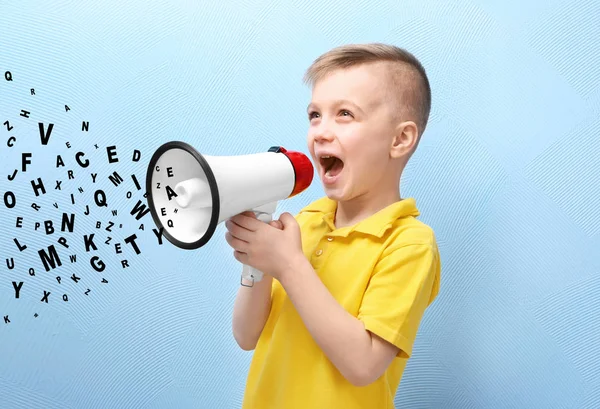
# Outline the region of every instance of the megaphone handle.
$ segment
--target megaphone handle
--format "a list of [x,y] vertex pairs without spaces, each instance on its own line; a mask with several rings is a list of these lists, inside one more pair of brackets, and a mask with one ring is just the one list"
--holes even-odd
[[[264,273],[251,266],[247,265],[243,265],[241,280],[241,285],[248,287],[252,287],[254,283],[262,280]],[[270,222],[272,219],[272,214],[267,213],[263,212],[258,212],[256,211],[254,212],[258,219],[266,223]],[[253,284],[250,285],[244,284],[244,280],[249,281]]]

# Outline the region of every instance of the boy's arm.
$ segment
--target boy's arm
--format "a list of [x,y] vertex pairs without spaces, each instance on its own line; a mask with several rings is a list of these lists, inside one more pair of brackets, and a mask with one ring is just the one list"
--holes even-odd
[[[232,322],[232,330],[234,338],[240,347],[244,350],[249,351],[254,349],[263,330],[271,310],[273,277],[264,274],[261,281],[252,283],[252,287],[241,286],[238,290],[234,304]],[[281,222],[277,220],[272,220],[268,224],[279,229],[283,227]],[[244,212],[245,215],[256,218],[256,215],[252,212]]]
[[[321,281],[306,258],[298,260],[296,270],[282,278],[282,284],[310,333],[329,359],[346,379],[355,385],[360,386],[368,385],[380,377],[394,358],[399,355],[409,356],[418,325],[426,307],[430,303],[436,279],[436,254],[430,246],[409,246],[392,251],[379,263],[366,292],[358,319],[346,311],[335,299]],[[380,304],[386,304],[387,311]]]
[[239,346],[244,350],[248,351],[254,349],[261,334],[270,312],[271,302],[271,291],[273,278],[265,274],[261,281],[253,283],[253,287],[240,286],[235,300],[233,312],[232,327],[234,337]]

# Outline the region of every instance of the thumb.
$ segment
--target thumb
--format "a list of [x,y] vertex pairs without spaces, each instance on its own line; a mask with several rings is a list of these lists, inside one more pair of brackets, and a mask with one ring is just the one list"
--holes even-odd
[[281,215],[279,219],[283,226],[284,230],[292,227],[297,225],[297,221],[296,220],[290,213],[286,212],[282,214]]
[[268,224],[273,227],[282,230],[283,228],[283,223],[278,220],[273,220],[268,223]]

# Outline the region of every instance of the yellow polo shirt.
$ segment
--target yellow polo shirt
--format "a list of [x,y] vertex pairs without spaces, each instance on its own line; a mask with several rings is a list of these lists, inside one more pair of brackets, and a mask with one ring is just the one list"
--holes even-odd
[[296,218],[301,228],[303,250],[319,277],[335,298],[345,309],[364,323],[365,328],[397,346],[401,350],[383,376],[364,388],[355,386],[345,379],[315,342],[280,283],[273,279],[271,312],[253,354],[248,376],[243,404],[243,409],[394,409],[394,397],[413,346],[424,311],[437,296],[439,289],[441,264],[434,233],[430,227],[416,219],[419,213],[414,199],[408,198],[395,203],[353,226],[336,229],[334,222],[337,203],[326,197],[314,202],[300,211]]

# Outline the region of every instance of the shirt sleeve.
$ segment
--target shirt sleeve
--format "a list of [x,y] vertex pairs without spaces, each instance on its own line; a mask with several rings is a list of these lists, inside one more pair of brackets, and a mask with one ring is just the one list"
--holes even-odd
[[439,291],[440,263],[437,248],[430,244],[413,244],[401,246],[385,253],[376,265],[362,301],[357,318],[362,321],[366,329],[398,347],[400,350],[397,356],[407,358],[411,356],[413,346],[421,320],[426,309],[436,297]]

